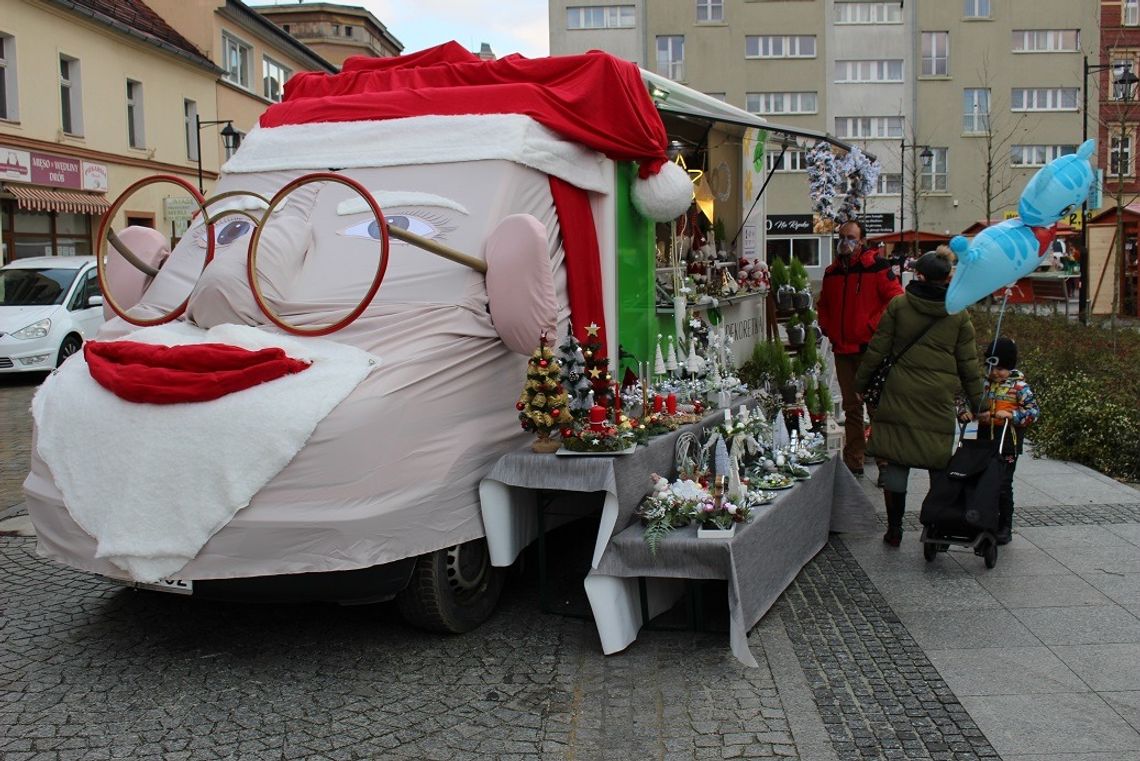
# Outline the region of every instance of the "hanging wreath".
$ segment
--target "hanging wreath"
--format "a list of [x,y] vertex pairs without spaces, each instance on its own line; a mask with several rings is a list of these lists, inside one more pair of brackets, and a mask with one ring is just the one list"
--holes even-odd
[[833,220],[837,217],[834,207],[837,188],[843,179],[830,145],[823,141],[818,141],[806,154],[809,193],[812,203],[813,212],[823,219]]
[[857,147],[853,147],[847,155],[838,161],[837,171],[840,175],[844,191],[844,196],[842,204],[836,215],[837,223],[842,224],[857,218],[862,210],[864,199],[875,191],[881,169],[878,161],[872,161]]

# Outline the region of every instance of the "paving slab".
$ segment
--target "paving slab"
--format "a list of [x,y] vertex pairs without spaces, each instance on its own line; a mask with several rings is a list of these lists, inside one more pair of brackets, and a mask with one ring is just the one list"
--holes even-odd
[[[1109,531],[1125,539],[1140,548],[1140,524],[1130,524],[1128,525],[1115,525],[1106,527]],[[1140,496],[1140,490],[1136,493]]]
[[1130,544],[1127,540],[1103,526],[1070,525],[1068,526],[1027,526],[1018,528],[1018,533],[1035,545],[1043,549],[1089,547],[1122,546]]
[[1072,571],[1044,550],[1037,547],[1015,532],[1012,542],[999,548],[998,561],[994,568],[987,569],[982,559],[969,549],[952,547],[949,552],[939,556],[953,560],[966,572],[976,576],[997,577],[1058,575],[1072,574]]
[[976,576],[978,583],[1008,609],[1054,607],[1069,607],[1081,605],[1109,605],[1111,601],[1088,582],[1073,574],[1063,575],[1031,575],[1002,577]]
[[962,572],[960,568],[952,568],[940,574],[918,573],[896,573],[888,577],[875,578],[875,583],[890,606],[897,612],[914,610],[945,611],[951,614],[960,610],[973,609],[1000,608],[1000,603],[976,579]]
[[1045,646],[974,648],[967,646],[961,648],[928,650],[927,655],[956,695],[960,697],[975,695],[1025,695],[1045,693],[1072,693],[1089,691],[1088,686]]
[[1058,657],[1091,688],[1096,691],[1124,691],[1140,687],[1140,643],[1125,643],[1121,644],[1096,644],[1053,646],[1052,651]]
[[1078,645],[1104,643],[1140,643],[1140,619],[1118,604],[1105,606],[1048,607],[1044,608],[1017,608],[1011,614],[1045,645]]
[[1140,605],[1140,573],[1119,573],[1097,569],[1079,575],[1085,580],[1115,602],[1120,604],[1135,605]]
[[[1056,547],[1045,550],[1047,554],[1061,563],[1065,567],[1079,574],[1083,574],[1095,571],[1121,574],[1132,573],[1140,573],[1140,547],[1129,544],[1119,545],[1068,547]],[[1118,527],[1104,527],[1111,530]],[[1114,531],[1115,536],[1121,535]]]
[[1140,732],[1140,690],[1131,690],[1127,691],[1112,691],[1102,692],[1101,695],[1111,707],[1135,729]]
[[967,609],[950,613],[943,611],[909,610],[898,612],[899,619],[925,651],[969,647],[987,648],[992,647],[1027,647],[1041,645],[1041,640],[1022,622],[1006,609]]
[[1140,751],[1140,734],[1101,698],[1093,692],[1026,695],[964,696],[960,700],[1001,757],[1030,749],[1040,754],[1057,754],[1068,760],[1074,757],[1067,754],[1127,751]]

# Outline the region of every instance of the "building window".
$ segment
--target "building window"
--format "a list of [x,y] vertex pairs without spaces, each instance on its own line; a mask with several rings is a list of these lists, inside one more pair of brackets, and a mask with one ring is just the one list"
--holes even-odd
[[882,117],[836,117],[835,122],[836,136],[842,139],[874,139],[903,138],[904,116],[884,116]]
[[1109,174],[1114,177],[1125,176],[1129,177],[1133,175],[1132,134],[1120,134],[1119,132],[1111,137],[1109,155]]
[[141,83],[133,80],[126,80],[126,94],[128,143],[131,148],[145,148],[144,116],[143,103],[143,87]]
[[1077,111],[1078,88],[1013,88],[1011,96],[1011,111]]
[[14,121],[19,121],[18,108],[15,42],[12,36],[0,33],[0,119]]
[[834,21],[836,25],[851,24],[897,24],[902,23],[902,8],[898,2],[836,2],[834,6]]
[[15,204],[5,204],[0,211],[2,221],[0,234],[8,261],[30,257],[90,255],[92,251],[91,230],[91,218],[86,215],[50,212],[32,212],[14,208]]
[[964,0],[964,17],[969,18],[990,18],[991,14],[991,4],[990,0]]
[[942,193],[947,191],[948,183],[948,148],[943,147],[939,148],[933,147],[931,151],[932,155],[929,166],[922,165],[919,177],[919,189],[924,192]]
[[697,22],[722,22],[724,18],[723,0],[697,0],[696,4]]
[[185,98],[184,103],[184,130],[185,134],[186,154],[189,161],[198,161],[198,157],[197,129],[198,111],[196,102]]
[[880,82],[901,83],[903,79],[903,61],[899,59],[887,60],[836,60],[835,65],[835,83],[869,83]]
[[[788,172],[806,172],[807,166],[805,159],[805,153],[801,151],[790,150],[784,153],[782,160],[778,151],[770,152],[766,153],[766,163],[768,171]],[[779,158],[779,164],[776,163]]]
[[807,267],[820,267],[820,239],[816,237],[782,238],[768,237],[766,244],[767,260],[770,264],[778,258],[788,264],[792,256],[798,259]]
[[278,102],[282,99],[284,85],[291,74],[291,70],[267,56],[263,56],[263,96],[271,101]]
[[922,32],[922,76],[949,76],[949,32]]
[[990,102],[990,90],[986,88],[968,88],[964,90],[963,107],[963,132],[970,134],[985,134],[989,132]]
[[350,38],[354,36],[354,27],[351,25],[344,25],[344,36]]
[[684,79],[684,36],[680,35],[658,36],[656,40],[657,62],[657,72],[675,81],[680,81]]
[[80,63],[78,59],[60,55],[60,80],[61,126],[64,133],[71,135],[83,135],[83,127],[81,91]]
[[1012,35],[1012,52],[1077,52],[1080,48],[1079,30],[1013,30]]
[[252,46],[224,32],[222,36],[225,79],[234,84],[246,89],[250,89],[251,83],[251,68]]
[[290,33],[291,28],[291,24],[283,24],[282,27],[283,31],[287,33]]
[[1076,153],[1077,145],[1012,145],[1011,150],[1011,166],[1036,167],[1043,166],[1051,161],[1062,156]]
[[902,188],[902,173],[880,173],[875,189],[872,191],[872,195],[900,195]]
[[746,93],[746,110],[758,114],[813,114],[818,112],[818,98],[816,92],[770,92],[766,93]]
[[788,36],[772,35],[762,35],[760,36],[746,36],[746,58],[814,58],[816,54],[816,37],[811,35]]
[[612,5],[610,6],[572,6],[567,8],[567,28],[571,30],[590,29],[623,28],[633,28],[635,24],[635,5]]
[[1140,0],[1122,0],[1122,25],[1127,26],[1136,26],[1140,25]]

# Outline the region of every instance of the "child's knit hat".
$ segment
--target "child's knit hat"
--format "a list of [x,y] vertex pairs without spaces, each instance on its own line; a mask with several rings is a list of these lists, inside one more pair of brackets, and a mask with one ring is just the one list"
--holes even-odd
[[1018,356],[1018,352],[1016,344],[1013,340],[1004,336],[1000,336],[990,346],[989,356],[996,359],[996,367],[1011,370],[1016,369]]

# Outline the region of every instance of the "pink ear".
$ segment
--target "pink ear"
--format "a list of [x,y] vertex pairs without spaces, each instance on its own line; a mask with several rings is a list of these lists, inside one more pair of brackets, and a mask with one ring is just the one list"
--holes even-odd
[[[108,290],[115,301],[124,311],[137,304],[150,284],[151,278],[121,256],[109,245],[107,249],[106,274]],[[170,253],[167,237],[150,227],[131,226],[123,229],[118,236],[125,246],[143,263],[155,268],[160,268]],[[109,304],[103,303],[104,318],[110,321],[115,315]]]
[[509,349],[528,356],[536,348],[541,330],[555,331],[557,325],[558,305],[547,244],[546,228],[534,217],[525,213],[505,217],[486,240],[485,255],[487,265],[486,284],[492,321],[496,330]]

